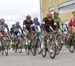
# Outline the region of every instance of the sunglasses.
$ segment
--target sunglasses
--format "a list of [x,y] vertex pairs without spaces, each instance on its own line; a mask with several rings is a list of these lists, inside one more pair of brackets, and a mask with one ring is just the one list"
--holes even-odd
[[51,18],[53,17],[49,17],[47,18]]

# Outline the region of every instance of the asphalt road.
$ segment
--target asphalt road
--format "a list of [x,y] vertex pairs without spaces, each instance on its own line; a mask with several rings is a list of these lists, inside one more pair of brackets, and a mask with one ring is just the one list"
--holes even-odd
[[56,56],[56,58],[52,60],[48,55],[44,58],[43,59],[42,55],[38,55],[38,53],[36,56],[32,56],[32,55],[31,53],[28,57],[26,54],[24,50],[23,51],[20,55],[20,53],[14,53],[13,51],[9,50],[9,55],[7,56],[3,55],[5,56],[1,56],[0,54],[0,66],[75,66],[75,53],[70,53],[67,49],[63,48],[59,55]]

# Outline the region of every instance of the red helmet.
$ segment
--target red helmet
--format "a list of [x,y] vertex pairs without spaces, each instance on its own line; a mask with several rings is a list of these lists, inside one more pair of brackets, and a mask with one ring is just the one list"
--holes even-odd
[[51,13],[47,13],[47,17],[50,18],[52,17],[52,14]]

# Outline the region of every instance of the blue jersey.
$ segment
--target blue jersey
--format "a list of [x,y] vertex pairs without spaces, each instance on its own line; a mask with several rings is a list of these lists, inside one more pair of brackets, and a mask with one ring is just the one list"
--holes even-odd
[[36,31],[41,32],[41,27],[39,26],[41,26],[39,22],[36,23],[35,22],[31,28],[32,31]]
[[40,22],[36,22],[35,25],[37,26],[41,26]]

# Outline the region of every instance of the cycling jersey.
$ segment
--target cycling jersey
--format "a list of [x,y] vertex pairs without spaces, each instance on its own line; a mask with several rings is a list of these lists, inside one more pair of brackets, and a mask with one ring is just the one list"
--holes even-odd
[[71,18],[68,25],[69,28],[75,27],[75,17],[71,17]]
[[40,26],[41,26],[40,22],[36,22],[35,25]]
[[35,22],[37,23],[34,22],[31,26],[32,31],[38,32],[42,32],[41,31],[40,25],[41,27],[40,22]]
[[30,32],[31,32],[31,28],[30,30],[31,27],[31,24],[33,24],[33,21],[31,19],[29,23],[27,20],[24,20],[23,25],[25,25],[27,30]]
[[46,17],[42,20],[45,22],[44,26],[46,31],[48,32],[52,31],[50,29],[50,25],[55,31],[54,22],[53,18],[49,21],[47,17]]
[[0,31],[5,31],[5,27],[7,27],[7,25],[5,24],[0,24]]
[[13,28],[12,26],[10,33],[11,32],[12,35],[14,33],[16,35],[20,34],[21,36],[23,33],[22,29],[20,25],[17,26],[16,24]]
[[61,24],[61,20],[60,17],[53,17],[54,20],[57,24],[59,29],[62,30]]
[[67,29],[66,25],[63,25],[62,28],[63,33],[65,31],[67,31]]

